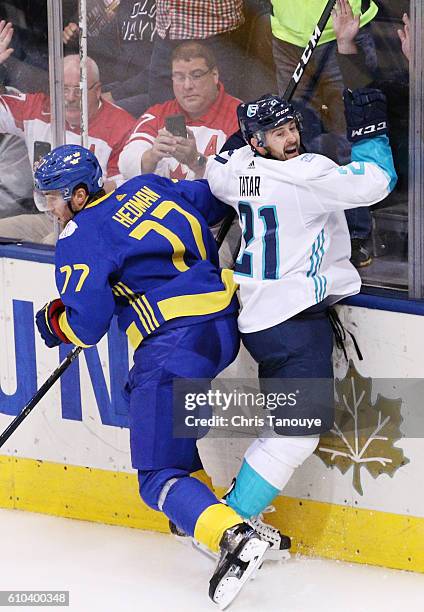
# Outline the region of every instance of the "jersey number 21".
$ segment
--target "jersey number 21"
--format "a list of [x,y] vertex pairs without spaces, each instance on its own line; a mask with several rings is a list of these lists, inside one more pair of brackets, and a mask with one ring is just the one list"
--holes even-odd
[[262,222],[263,229],[262,234],[262,249],[256,253],[249,252],[248,248],[255,235],[254,212],[249,202],[239,201],[239,213],[240,219],[243,225],[243,236],[245,248],[241,250],[240,254],[235,265],[235,270],[236,274],[253,277],[253,259],[262,256],[261,276],[262,280],[274,280],[279,278],[278,224],[276,206],[263,206],[256,211],[258,216],[257,222]]

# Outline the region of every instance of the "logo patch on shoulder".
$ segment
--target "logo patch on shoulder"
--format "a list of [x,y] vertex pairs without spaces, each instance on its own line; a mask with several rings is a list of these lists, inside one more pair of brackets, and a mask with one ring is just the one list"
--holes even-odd
[[316,155],[312,153],[306,153],[308,154],[303,154],[301,157],[301,161],[307,162],[311,162],[315,157]]
[[59,236],[59,240],[66,238],[72,235],[78,228],[78,226],[75,221],[71,220],[66,224],[66,226]]

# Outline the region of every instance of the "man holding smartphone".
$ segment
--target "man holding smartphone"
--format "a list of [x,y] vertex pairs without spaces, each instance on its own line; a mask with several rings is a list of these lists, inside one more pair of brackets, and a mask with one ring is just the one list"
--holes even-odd
[[216,154],[229,136],[238,129],[236,109],[240,101],[236,98],[227,94],[219,80],[219,74],[215,58],[210,50],[200,43],[190,41],[181,45],[174,50],[172,62],[172,80],[175,99],[149,107],[140,118],[121,154],[119,161],[119,169],[126,179],[142,174],[152,172],[168,178],[185,179],[201,178],[208,157]]

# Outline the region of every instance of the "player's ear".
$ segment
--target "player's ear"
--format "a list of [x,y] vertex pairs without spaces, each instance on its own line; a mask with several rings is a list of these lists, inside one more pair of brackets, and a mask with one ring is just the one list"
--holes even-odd
[[262,155],[266,154],[266,149],[263,147],[259,146],[259,142],[257,138],[256,137],[252,137],[250,140],[250,143],[252,147]]
[[88,197],[88,195],[86,189],[82,186],[80,186],[75,189],[72,195],[71,203],[72,205],[73,210],[81,210],[84,206]]

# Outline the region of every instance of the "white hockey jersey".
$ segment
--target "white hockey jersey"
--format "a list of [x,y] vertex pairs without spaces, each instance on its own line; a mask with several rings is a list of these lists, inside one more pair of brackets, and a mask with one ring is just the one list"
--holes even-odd
[[250,333],[271,327],[328,298],[330,304],[360,291],[361,280],[358,273],[349,260],[351,253],[350,238],[344,210],[377,203],[388,195],[397,181],[390,148],[386,135],[353,145],[351,164],[341,167],[323,155],[305,154],[284,162],[255,155],[249,146],[220,154],[208,161],[205,175],[215,196],[237,210],[243,233],[243,239],[235,269],[235,280],[240,284],[241,312],[239,318],[239,327],[242,332]]

